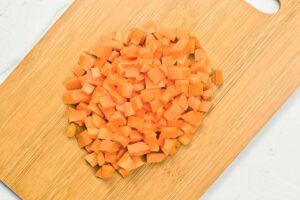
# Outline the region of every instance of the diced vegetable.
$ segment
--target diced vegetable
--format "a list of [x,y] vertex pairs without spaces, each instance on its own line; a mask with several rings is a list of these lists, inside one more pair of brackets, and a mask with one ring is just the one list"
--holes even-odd
[[84,148],[88,153],[84,158],[91,166],[97,168],[96,176],[102,179],[109,179],[116,171],[124,178],[130,175],[133,170],[142,166],[146,163],[160,163],[169,156],[175,154],[179,147],[190,143],[197,128],[202,122],[205,114],[211,111],[215,85],[219,86],[224,82],[221,70],[212,68],[205,52],[201,47],[197,38],[189,34],[186,30],[179,28],[174,31],[166,27],[157,28],[155,23],[149,22],[141,28],[134,28],[127,32],[119,31],[104,38],[88,51],[81,54],[77,64],[72,70],[74,75],[63,84],[68,91],[63,94],[63,102],[68,105],[68,116],[69,124],[65,134],[70,138],[75,137],[80,148]]

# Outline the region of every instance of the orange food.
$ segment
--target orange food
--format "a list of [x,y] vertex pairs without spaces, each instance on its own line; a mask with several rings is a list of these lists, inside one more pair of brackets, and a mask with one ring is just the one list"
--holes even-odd
[[131,156],[138,156],[143,155],[150,152],[150,149],[148,145],[143,142],[139,142],[132,144],[128,145],[128,151]]
[[70,90],[79,89],[81,88],[81,84],[79,80],[77,78],[73,78],[73,79],[67,81],[65,84],[66,89]]
[[164,160],[166,156],[164,153],[151,153],[147,154],[147,162],[150,163],[158,163]]
[[219,70],[217,69],[214,71],[215,75],[215,84],[218,85],[222,85],[223,81],[223,79],[222,72]]
[[75,137],[80,148],[84,148],[89,154],[85,156],[85,160],[93,167],[97,168],[96,176],[102,179],[109,179],[116,171],[124,178],[130,175],[132,171],[142,166],[146,163],[160,163],[169,156],[175,154],[179,147],[190,143],[197,128],[202,122],[205,115],[211,111],[215,85],[220,86],[223,82],[222,72],[211,67],[207,56],[196,37],[192,36],[185,30],[180,28],[175,30],[163,27],[156,27],[155,23],[150,22],[141,28],[134,28],[127,32],[120,31],[103,38],[88,51],[81,54],[75,68],[71,69],[74,76],[63,84],[68,91],[63,94],[63,102],[68,105],[68,116],[69,124],[65,134],[70,138]]
[[97,157],[96,153],[92,152],[94,153],[89,154],[85,156],[85,160],[93,167],[94,167],[98,164],[97,161]]

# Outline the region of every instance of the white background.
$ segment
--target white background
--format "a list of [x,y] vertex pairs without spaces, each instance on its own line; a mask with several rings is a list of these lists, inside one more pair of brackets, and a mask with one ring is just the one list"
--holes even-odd
[[[300,88],[289,99],[285,104],[272,118],[257,136],[228,168],[201,199],[206,200],[251,200],[255,199],[270,200],[300,200]],[[72,2],[72,0],[0,0],[0,84],[5,79],[14,68],[23,58],[55,21],[65,10]],[[279,7],[275,0],[246,0],[258,9],[267,13],[272,13],[277,11]],[[9,200],[18,199],[0,181],[0,200]]]

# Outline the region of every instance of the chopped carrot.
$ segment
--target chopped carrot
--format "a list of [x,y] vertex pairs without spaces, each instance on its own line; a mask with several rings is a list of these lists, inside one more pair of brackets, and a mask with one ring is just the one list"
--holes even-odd
[[134,85],[134,91],[140,91],[144,89],[145,88],[144,85],[145,84],[139,83],[135,84]]
[[109,129],[105,127],[101,127],[99,130],[98,137],[100,139],[111,140],[112,138],[112,133]]
[[115,111],[116,111],[114,107],[109,107],[107,108],[102,108],[101,110],[105,116],[106,119],[109,120]]
[[218,86],[223,84],[223,79],[222,72],[220,70],[216,69],[214,70],[215,80],[215,84]]
[[119,52],[114,50],[111,54],[108,59],[111,63],[112,62],[119,56]]
[[120,168],[122,169],[119,169],[118,171],[121,175],[124,179],[125,178],[131,175],[130,171],[128,171],[124,169]]
[[163,81],[162,79],[159,83],[155,84],[150,78],[146,77],[145,80],[146,89],[155,89],[165,87],[164,79]]
[[188,123],[196,127],[198,127],[201,123],[203,119],[203,115],[199,112],[195,111],[190,111],[186,113],[181,116],[182,119]]
[[139,52],[138,58],[139,57],[141,59],[153,59],[153,54],[150,48],[141,48]]
[[197,129],[188,123],[184,123],[186,122],[182,123],[180,127],[182,131],[183,129],[184,133],[189,133],[193,134],[196,130]]
[[86,146],[92,142],[92,139],[88,136],[88,132],[86,130],[76,135],[76,137],[79,147],[81,148]]
[[96,157],[98,165],[101,166],[105,164],[105,160],[104,153],[100,152],[96,155],[98,156]]
[[63,102],[66,104],[77,104],[83,102],[89,102],[90,98],[90,96],[82,92],[75,91],[77,92],[68,92],[64,93],[63,98]]
[[135,165],[135,163],[130,156],[128,152],[126,152],[120,159],[117,163],[118,165],[128,171],[132,171],[130,170],[134,169]]
[[120,128],[119,126],[119,131],[125,135],[125,136],[129,136],[132,132],[132,131],[131,127],[127,126],[121,126]]
[[81,87],[81,82],[77,79],[79,78],[74,78],[70,80],[68,80],[65,84],[65,88],[69,90],[80,89]]
[[151,153],[147,154],[147,162],[150,163],[158,163],[164,160],[166,156],[164,153]]
[[89,145],[91,145],[90,148],[90,150],[98,154],[99,152],[99,148],[101,144],[101,140],[97,139],[96,139]]
[[96,173],[96,176],[103,179],[107,179],[111,177],[113,174],[115,170],[111,165],[107,164],[103,165]]
[[134,28],[133,30],[132,28],[131,38],[131,42],[136,45],[143,44],[145,40],[146,37],[146,33],[140,29],[136,28]]
[[100,151],[112,153],[115,152],[117,152],[119,148],[117,144],[117,143],[107,140],[102,140],[101,144],[99,148]]
[[137,46],[133,45],[131,46],[125,47],[121,50],[120,54],[121,52],[121,56],[122,55],[129,58],[134,58],[138,57],[140,48]]
[[124,107],[125,110],[124,111],[126,117],[131,116],[135,114],[135,111],[134,110],[131,102],[125,102]]
[[95,127],[99,128],[105,125],[106,123],[106,122],[103,118],[98,115],[94,113],[93,112],[92,117],[91,119]]
[[101,77],[101,73],[99,68],[97,67],[95,67],[91,69],[92,77],[94,79],[100,78]]
[[189,96],[199,96],[203,94],[203,84],[201,83],[197,84],[189,84],[189,86],[188,90]]
[[89,69],[94,66],[96,59],[95,57],[86,53],[82,53],[80,56],[78,63],[81,67],[82,65],[82,68],[86,70]]
[[143,118],[133,116],[129,116],[128,119],[128,123],[127,125],[132,128],[134,128],[140,130],[143,128],[144,120]]
[[142,156],[132,156],[132,160],[134,161],[135,165],[134,169],[138,168],[145,164],[146,163],[142,160]]
[[136,111],[142,108],[143,106],[143,104],[141,98],[138,96],[134,97],[132,97],[130,101],[132,104],[133,109]]
[[127,152],[127,149],[125,148],[121,148],[119,152],[117,154],[117,160],[120,160],[123,155]]
[[177,144],[177,140],[175,139],[165,139],[164,144],[162,148],[162,151],[167,155],[171,155],[175,153],[176,151]]
[[75,136],[77,130],[77,126],[73,123],[70,123],[68,126],[66,133],[67,137],[71,138]]
[[177,103],[185,112],[187,110],[189,105],[188,106],[188,101],[186,95],[185,94],[181,94],[178,98],[177,96],[178,100],[177,98]]
[[171,67],[170,69],[169,67],[168,73],[169,71],[168,78],[171,79],[175,79],[173,80],[180,79],[184,79],[184,80],[188,79],[188,78],[190,74],[190,72],[188,68],[186,67]]
[[81,110],[69,109],[69,122],[73,122],[83,120],[85,120],[87,116],[87,112],[83,110]]
[[210,109],[212,105],[212,103],[208,101],[202,101],[199,107],[199,109],[201,112],[205,112],[205,113],[209,112]]
[[158,84],[164,77],[164,74],[162,73],[158,67],[153,67],[147,74],[151,80],[152,80],[154,84]]
[[118,85],[119,81],[119,75],[116,73],[110,73],[112,74],[108,74],[107,79],[108,83],[114,86]]
[[178,141],[183,144],[186,145],[190,143],[192,138],[192,134],[190,133],[184,133],[184,134],[179,137],[178,136]]
[[129,78],[132,77],[138,77],[139,75],[139,69],[135,67],[127,67],[125,71],[125,77]]
[[103,43],[104,46],[114,48],[112,49],[120,50],[124,47],[123,46],[122,42],[117,41],[113,40],[109,40],[111,41],[107,41]]
[[85,148],[88,153],[92,153],[91,147],[92,143],[88,144],[90,145],[85,146]]
[[150,150],[149,146],[146,143],[142,142],[136,142],[138,143],[130,144],[126,147],[128,147],[128,151],[131,156],[140,156],[145,154],[149,152]]
[[123,96],[123,97],[130,98],[132,94],[134,87],[131,83],[127,82],[121,82],[123,83],[119,83],[118,86],[117,91],[118,89],[119,94]]
[[143,135],[139,132],[135,130],[132,130],[131,134],[129,136],[129,142],[131,143],[135,143],[143,140]]
[[116,105],[115,102],[114,102],[109,94],[106,94],[106,95],[99,98],[99,101],[102,107],[105,108],[114,107]]
[[175,103],[173,103],[170,108],[165,111],[164,115],[163,115],[166,120],[171,121],[178,119],[179,119],[180,116],[182,112],[182,109]]
[[102,74],[107,77],[108,75],[112,73],[112,64],[111,64],[107,62],[102,66],[101,70],[100,68],[101,74]]
[[88,128],[90,129],[86,129],[88,130],[88,134],[90,138],[95,139],[98,137],[98,129],[96,128]]
[[89,114],[89,111],[92,111],[94,113],[98,114],[98,115],[103,117],[104,116],[98,105],[99,104],[90,103],[87,108],[86,110]]
[[110,89],[109,93],[113,101],[116,102],[117,106],[118,105],[122,104],[126,102],[126,98],[120,95],[117,91],[111,90]]
[[159,145],[158,140],[155,133],[150,133],[152,134],[145,135],[145,140],[144,138],[145,143],[149,146],[150,150],[150,151],[154,152],[158,152],[159,150]]
[[[202,98],[205,100],[209,100],[213,95],[213,91],[210,87],[210,89],[207,89],[204,91],[203,92]],[[204,86],[205,88],[205,85]]]
[[[141,67],[140,72],[145,73],[147,72],[152,68],[151,65],[147,64],[143,64]],[[151,63],[152,65],[152,62]]]
[[83,85],[81,90],[87,94],[89,95],[94,91],[95,87],[92,85],[88,83],[87,83]]
[[79,65],[77,65],[77,66],[72,69],[74,70],[72,70],[75,76],[78,77],[79,77],[85,74],[85,70]]
[[93,167],[94,167],[98,164],[97,161],[97,157],[96,153],[92,152],[94,153],[91,153],[85,156],[85,160]]
[[171,29],[165,28],[161,28],[158,32],[163,36],[171,40],[171,41],[175,41],[176,37],[176,35]]
[[106,152],[104,153],[105,161],[105,162],[110,163],[115,163],[117,160],[117,153],[110,153]]
[[195,52],[195,61],[201,61],[201,60],[206,58],[207,57],[204,51],[200,48],[198,49],[196,49]]
[[163,138],[176,138],[178,134],[178,132],[177,134],[178,130],[177,127],[162,127],[161,130],[160,137]]
[[127,146],[129,142],[129,138],[125,136],[122,134],[117,133],[112,136],[112,140],[119,143],[124,147],[125,147]]
[[74,76],[63,84],[68,91],[63,94],[63,101],[68,107],[68,114],[69,124],[65,134],[70,138],[75,136],[79,147],[84,149],[89,153],[85,158],[90,165],[97,169],[96,176],[103,179],[109,179],[116,170],[123,177],[129,176],[133,170],[145,164],[145,160],[149,163],[157,163],[163,161],[166,157],[174,154],[181,145],[186,145],[190,143],[198,127],[202,122],[205,114],[212,110],[212,99],[215,85],[220,86],[223,82],[222,72],[218,69],[213,70],[207,55],[201,46],[198,39],[183,28],[173,30],[165,27],[157,28],[155,23],[149,22],[141,28],[134,28],[129,31],[120,31],[104,36],[87,52],[81,53],[77,65],[72,69]]
[[96,56],[99,58],[97,59],[101,58],[105,60],[106,63],[106,61],[110,56],[112,52],[113,49],[110,47],[102,45],[99,45],[97,46],[93,49],[91,53]]
[[120,126],[125,125],[127,124],[127,120],[126,119],[121,112],[117,111],[114,113],[113,113],[109,120],[112,124],[113,125],[117,127]]
[[187,80],[175,80],[175,86],[176,90],[182,93],[187,94],[188,94],[189,81]]
[[188,98],[188,103],[189,107],[191,107],[194,111],[198,111],[200,108],[201,101],[196,97],[192,96]]
[[145,89],[147,90],[143,90],[139,93],[141,93],[140,95],[141,99],[145,102],[149,102],[153,99],[156,98],[160,98],[161,94],[161,91],[158,89],[147,89],[149,90]]

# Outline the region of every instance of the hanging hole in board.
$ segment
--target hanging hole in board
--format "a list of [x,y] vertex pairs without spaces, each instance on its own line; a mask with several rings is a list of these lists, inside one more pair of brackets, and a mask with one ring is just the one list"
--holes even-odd
[[280,8],[280,4],[279,0],[245,0],[246,2],[256,9],[264,13],[269,14],[273,14],[278,12]]

